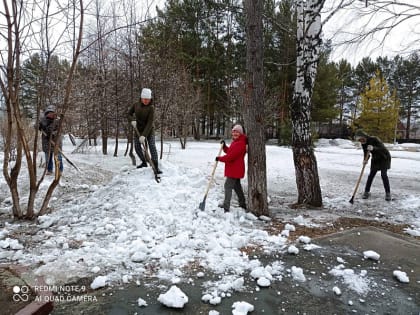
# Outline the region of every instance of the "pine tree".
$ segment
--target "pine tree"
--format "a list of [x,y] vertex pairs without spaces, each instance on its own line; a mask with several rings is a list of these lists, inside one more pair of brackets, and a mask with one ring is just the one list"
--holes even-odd
[[398,117],[399,105],[399,101],[396,96],[395,90],[391,93],[385,80],[379,71],[377,71],[375,76],[369,81],[369,85],[361,95],[361,100],[359,105],[361,106],[361,115],[356,119],[355,124],[365,130],[369,134],[377,136],[385,141],[390,141],[394,138],[396,125]]

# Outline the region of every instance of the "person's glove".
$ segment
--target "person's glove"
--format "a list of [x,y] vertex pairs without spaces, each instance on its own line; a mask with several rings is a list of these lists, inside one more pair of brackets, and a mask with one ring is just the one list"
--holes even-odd
[[368,151],[373,151],[373,146],[372,145],[368,145],[367,148]]
[[145,142],[145,136],[140,136],[140,138],[139,139],[142,144],[146,143]]
[[216,157],[215,160],[217,163],[219,161],[219,157]]
[[366,157],[365,155],[365,158],[363,162],[363,163],[365,166],[368,162],[370,158],[370,154],[369,153]]
[[135,128],[137,127],[137,124],[135,120],[134,120],[130,122],[134,129]]
[[222,141],[221,139],[220,144],[222,144],[224,148],[226,145],[225,141],[223,140]]

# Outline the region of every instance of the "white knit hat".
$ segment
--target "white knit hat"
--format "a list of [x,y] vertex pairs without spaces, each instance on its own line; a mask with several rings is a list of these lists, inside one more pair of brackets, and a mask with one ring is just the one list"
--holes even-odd
[[243,129],[241,125],[237,124],[238,125],[234,125],[232,129],[232,131],[237,131],[241,134],[243,134]]
[[141,92],[141,98],[147,99],[151,99],[152,97],[152,93],[151,89],[147,88],[143,88]]

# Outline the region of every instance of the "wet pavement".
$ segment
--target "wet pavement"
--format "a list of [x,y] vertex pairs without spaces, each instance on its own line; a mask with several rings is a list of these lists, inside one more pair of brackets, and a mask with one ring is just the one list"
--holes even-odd
[[[383,314],[420,315],[420,240],[413,237],[406,237],[374,228],[358,228],[315,239],[311,242],[321,247],[309,251],[303,249],[304,244],[298,244],[299,255],[280,254],[276,255],[257,254],[264,266],[280,260],[284,267],[282,280],[274,280],[268,288],[258,288],[255,280],[245,276],[245,289],[241,292],[232,292],[231,296],[223,298],[219,305],[211,305],[201,301],[204,282],[218,279],[218,274],[212,279],[208,276],[201,278],[196,278],[197,270],[192,270],[190,277],[191,281],[183,282],[176,285],[188,296],[189,301],[182,310],[170,309],[160,304],[157,300],[159,294],[166,292],[171,284],[157,281],[156,279],[141,279],[141,285],[131,284],[109,287],[86,293],[95,297],[95,301],[61,302],[54,303],[54,309],[51,314],[57,315],[78,314],[100,314],[115,315],[136,314],[140,315],[171,314],[186,314],[191,315],[208,314],[211,309],[223,314],[232,314],[232,303],[239,301],[245,301],[253,305],[255,310],[251,314]],[[357,282],[344,283],[343,278],[333,275],[329,272],[340,263],[358,275],[366,273],[368,291],[364,293],[357,292],[350,287],[357,287]],[[290,270],[292,266],[302,267],[306,278],[305,282],[296,281],[291,277]],[[394,270],[406,271],[410,283],[401,283],[393,275]],[[363,258],[363,252],[367,250],[373,250],[381,255],[379,261]],[[137,301],[139,297],[145,300],[149,306],[139,307]],[[341,289],[340,296],[333,292],[333,286]],[[85,279],[87,287],[90,280]]]

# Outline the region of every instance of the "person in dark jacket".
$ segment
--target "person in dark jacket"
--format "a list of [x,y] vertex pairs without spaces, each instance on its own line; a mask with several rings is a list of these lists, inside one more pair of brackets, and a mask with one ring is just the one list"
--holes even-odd
[[137,168],[148,167],[141,144],[145,144],[145,140],[147,139],[147,143],[151,154],[151,159],[155,166],[158,174],[162,173],[158,167],[158,154],[156,149],[154,131],[154,108],[152,98],[152,91],[147,88],[143,88],[140,97],[140,101],[129,108],[128,115],[131,125],[138,130],[140,136],[136,134],[134,138],[135,150],[142,162]]
[[[59,121],[57,117],[56,111],[54,106],[50,105],[46,109],[43,116],[40,121],[38,129],[42,132],[42,149],[45,154],[47,170],[47,175],[51,175],[53,172],[53,157],[55,145],[58,145],[61,150],[62,144],[61,138],[57,137],[57,133],[59,125]],[[59,170],[61,174],[63,171],[63,167],[62,156],[60,151],[58,151],[57,158],[59,165]]]
[[355,139],[361,143],[364,154],[364,163],[366,163],[369,158],[370,153],[372,157],[371,162],[371,167],[366,184],[364,193],[362,197],[364,199],[368,199],[370,196],[370,189],[374,178],[377,172],[380,171],[383,184],[385,191],[385,200],[390,201],[391,197],[390,186],[387,171],[391,166],[391,157],[390,153],[386,148],[379,138],[370,136],[362,130],[357,130],[355,134]]
[[216,157],[216,161],[225,163],[225,167],[224,174],[226,178],[224,186],[224,201],[221,207],[223,207],[225,212],[229,212],[232,194],[233,189],[237,195],[240,208],[246,209],[246,202],[240,179],[244,177],[245,173],[245,163],[244,159],[247,149],[247,137],[244,133],[242,126],[237,124],[232,129],[232,142],[229,147],[222,139],[223,149],[225,155]]

